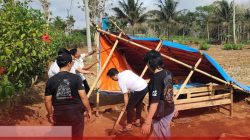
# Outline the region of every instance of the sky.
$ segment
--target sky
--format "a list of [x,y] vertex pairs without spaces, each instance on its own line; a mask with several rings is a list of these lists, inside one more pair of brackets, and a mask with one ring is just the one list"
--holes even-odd
[[[79,6],[83,6],[83,0],[47,0],[51,3],[50,8],[50,9],[52,13],[52,18],[58,16],[59,16],[63,19],[67,18],[68,13],[74,16],[74,18],[76,21],[74,27],[76,29],[81,29],[86,27],[85,24],[85,13],[79,7]],[[211,4],[216,0],[179,0],[179,4],[178,5],[177,10],[187,9],[191,11],[194,11],[197,6],[202,6]],[[159,0],[141,0],[139,1],[143,2],[145,7],[149,10],[155,9],[156,7],[156,2]],[[119,0],[107,0],[106,9],[108,13],[112,14],[112,12],[111,8],[117,5],[118,1]],[[38,0],[33,0],[33,1],[30,5],[32,8],[37,9],[42,9],[41,4]],[[244,5],[250,5],[250,0],[235,0],[237,4]],[[233,1],[231,0],[226,0],[229,1]]]

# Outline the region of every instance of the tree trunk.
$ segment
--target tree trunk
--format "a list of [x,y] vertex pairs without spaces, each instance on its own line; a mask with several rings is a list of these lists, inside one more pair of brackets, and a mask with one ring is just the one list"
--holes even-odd
[[233,39],[235,45],[236,43],[236,27],[235,14],[235,1],[233,0]]
[[132,33],[134,37],[134,25],[132,25]]
[[184,24],[183,31],[183,40],[185,36],[185,26]]
[[169,25],[167,25],[167,36],[168,40],[170,40],[169,31]]
[[87,36],[87,40],[88,52],[91,52],[92,51],[91,36],[90,29],[90,25],[89,21],[90,23],[89,17],[89,13],[88,0],[84,0],[85,6],[85,12],[86,26]]
[[210,38],[209,27],[209,23],[207,21],[207,39],[209,42]]

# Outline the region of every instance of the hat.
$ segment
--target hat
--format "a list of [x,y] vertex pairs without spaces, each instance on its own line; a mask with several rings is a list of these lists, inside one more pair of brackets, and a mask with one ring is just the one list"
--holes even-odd
[[58,56],[56,60],[59,67],[62,67],[67,65],[65,64],[69,64],[67,63],[72,62],[72,56],[70,54],[66,53],[63,53],[59,55]]

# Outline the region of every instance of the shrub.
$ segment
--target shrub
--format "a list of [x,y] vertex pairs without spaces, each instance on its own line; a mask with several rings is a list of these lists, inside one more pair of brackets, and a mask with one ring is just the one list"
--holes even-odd
[[[5,84],[15,87],[16,91],[21,91],[18,89],[23,89],[31,85],[32,79],[44,73],[48,63],[48,61],[52,56],[56,54],[59,46],[55,42],[57,41],[53,35],[51,43],[46,43],[41,40],[42,36],[48,31],[48,27],[45,21],[41,12],[37,10],[32,9],[28,9],[28,2],[15,2],[15,5],[12,1],[8,1],[0,6],[0,63],[0,67],[7,68],[7,72],[4,78],[0,78],[0,83],[1,90],[5,89],[5,90],[9,91],[5,93],[15,92],[10,87]],[[3,88],[6,86],[7,88]]]
[[206,43],[202,43],[199,47],[200,50],[208,50],[210,47],[210,45]]
[[225,50],[242,50],[244,46],[243,44],[225,44],[224,47]]

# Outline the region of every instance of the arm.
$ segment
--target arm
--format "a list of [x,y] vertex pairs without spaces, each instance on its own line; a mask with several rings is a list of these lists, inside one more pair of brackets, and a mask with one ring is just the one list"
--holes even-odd
[[85,53],[85,57],[87,57],[93,55],[96,51],[96,49],[95,49],[90,52],[86,54]]
[[76,71],[83,74],[91,74],[95,75],[95,72],[91,71],[84,70],[80,68],[77,68]]
[[128,93],[125,93],[124,96],[124,106],[123,111],[125,111],[128,103],[129,97],[128,98]]
[[53,118],[52,103],[52,95],[48,96],[45,96],[45,100],[44,98],[45,102],[45,106],[48,113],[47,116],[48,120],[50,123],[54,123]]
[[96,60],[96,61],[88,66],[84,67],[83,70],[87,70],[94,66],[94,65],[98,63],[98,60]]
[[85,91],[83,90],[78,90],[79,95],[83,104],[87,110],[88,113],[91,113],[92,112],[91,109],[88,98]]

